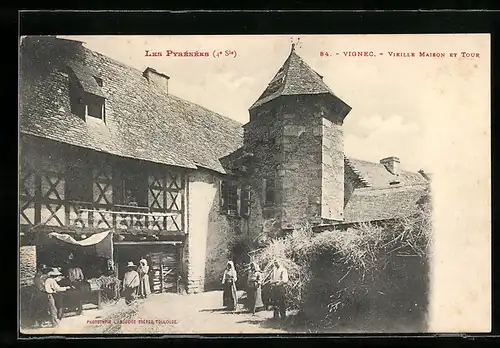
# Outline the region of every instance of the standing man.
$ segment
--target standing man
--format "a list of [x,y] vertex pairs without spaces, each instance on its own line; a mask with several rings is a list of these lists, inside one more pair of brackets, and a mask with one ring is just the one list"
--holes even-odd
[[33,318],[35,322],[35,326],[41,325],[47,317],[48,310],[47,303],[47,298],[45,288],[45,282],[48,277],[48,273],[49,269],[46,265],[42,264],[39,268],[34,278],[34,292],[33,297],[34,303],[33,301],[30,307],[31,313],[33,314]]
[[83,272],[79,266],[77,265],[75,261],[70,261],[70,267],[68,270],[68,279],[71,286],[75,288],[74,292],[75,296],[74,300],[76,300],[77,308],[77,314],[80,315],[83,311],[83,299],[85,290],[84,276]]
[[126,272],[124,276],[123,283],[123,294],[125,298],[126,304],[131,304],[135,299],[140,282],[139,275],[136,270],[136,266],[131,260],[126,267]]
[[274,313],[274,319],[284,319],[286,316],[285,289],[285,285],[288,281],[288,273],[286,269],[280,264],[278,260],[274,260],[270,283],[271,287],[271,296]]
[[47,294],[48,304],[52,325],[53,327],[57,327],[59,323],[58,310],[56,304],[56,295],[61,292],[67,291],[70,287],[63,287],[59,286],[58,281],[60,281],[63,277],[62,273],[56,268],[52,268],[54,269],[48,273],[48,277],[45,282],[45,291]]

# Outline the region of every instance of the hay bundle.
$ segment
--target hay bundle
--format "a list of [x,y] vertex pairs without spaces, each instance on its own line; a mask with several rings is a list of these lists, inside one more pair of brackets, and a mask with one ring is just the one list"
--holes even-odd
[[252,260],[258,263],[262,269],[263,273],[263,297],[267,297],[269,290],[268,286],[273,268],[273,261],[276,260],[288,270],[289,281],[286,286],[287,300],[289,308],[299,308],[301,303],[303,289],[310,277],[307,265],[307,254],[302,252],[307,246],[310,241],[311,236],[311,232],[310,228],[301,228],[294,231],[293,233],[281,238],[269,240],[265,246],[252,253]]
[[[253,257],[261,266],[268,275],[272,267],[272,260],[277,259],[288,269],[290,281],[288,285],[287,300],[291,306],[300,308],[305,316],[313,322],[330,326],[335,325],[340,322],[357,320],[359,316],[376,317],[378,308],[382,314],[389,306],[401,308],[417,305],[415,301],[423,302],[422,298],[405,298],[401,294],[405,292],[420,295],[410,289],[418,288],[425,292],[426,282],[425,275],[421,276],[422,272],[426,274],[428,247],[431,242],[430,215],[430,206],[423,206],[416,215],[399,221],[382,225],[361,224],[343,231],[333,230],[313,235],[308,227],[302,228],[283,238],[273,240],[265,247],[256,251]],[[415,273],[418,279],[414,281]]]

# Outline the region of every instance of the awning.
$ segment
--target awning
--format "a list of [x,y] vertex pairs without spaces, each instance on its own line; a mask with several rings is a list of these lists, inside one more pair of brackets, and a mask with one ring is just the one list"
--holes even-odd
[[113,248],[112,235],[111,231],[107,231],[94,234],[85,239],[78,241],[74,239],[74,238],[67,234],[56,233],[56,232],[49,233],[49,236],[58,240],[62,242],[77,246],[88,248],[94,248],[97,255],[106,258],[113,259]]

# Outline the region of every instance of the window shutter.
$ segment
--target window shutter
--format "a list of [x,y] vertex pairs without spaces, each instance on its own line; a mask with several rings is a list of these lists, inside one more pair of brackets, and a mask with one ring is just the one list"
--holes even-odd
[[241,196],[240,215],[243,217],[248,217],[250,214],[250,186],[244,186],[241,191]]
[[228,185],[226,181],[222,180],[220,182],[220,187],[219,191],[220,195],[220,213],[222,214],[226,214],[228,210]]
[[237,196],[236,199],[236,209],[235,214],[239,214],[239,213],[241,209],[241,205],[242,191],[240,186],[238,185],[236,189]]

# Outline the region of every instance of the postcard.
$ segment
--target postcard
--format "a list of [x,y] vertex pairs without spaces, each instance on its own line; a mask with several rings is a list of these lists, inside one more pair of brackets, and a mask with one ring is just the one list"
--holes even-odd
[[490,332],[491,323],[490,35],[484,34],[402,35],[113,36],[27,36],[20,38],[19,101],[19,323],[21,334],[184,334],[431,333]]

